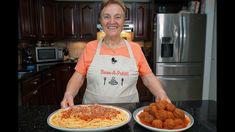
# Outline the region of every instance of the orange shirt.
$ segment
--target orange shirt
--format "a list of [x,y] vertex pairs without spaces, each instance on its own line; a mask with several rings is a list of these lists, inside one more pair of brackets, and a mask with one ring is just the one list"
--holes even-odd
[[[95,40],[88,42],[75,68],[76,71],[85,76],[90,65],[96,52],[99,40]],[[153,72],[152,71],[148,64],[148,63],[142,51],[140,46],[137,43],[133,42],[129,42],[130,45],[136,62],[140,77],[141,76],[143,76]],[[128,51],[127,46],[123,46],[119,48],[117,48],[113,50],[105,45],[103,44],[102,43],[100,54],[103,55],[123,56],[130,57]]]

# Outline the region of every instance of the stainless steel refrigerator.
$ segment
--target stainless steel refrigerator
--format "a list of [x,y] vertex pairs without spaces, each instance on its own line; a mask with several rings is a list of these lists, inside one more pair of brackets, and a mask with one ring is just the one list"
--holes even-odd
[[160,80],[163,86],[171,100],[193,100],[202,99],[202,95],[204,64],[205,47],[206,23],[206,14],[157,14],[155,18],[154,43],[154,56],[155,60],[154,64],[156,77]]

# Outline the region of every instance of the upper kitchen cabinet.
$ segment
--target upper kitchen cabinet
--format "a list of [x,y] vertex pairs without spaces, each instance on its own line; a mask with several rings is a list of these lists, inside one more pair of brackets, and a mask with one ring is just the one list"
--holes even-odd
[[134,3],[125,3],[126,9],[126,11],[125,18],[126,16],[125,20],[125,24],[133,24],[134,23],[133,20],[133,16],[134,10],[133,12],[134,7]]
[[19,38],[19,39],[23,39],[36,38],[38,34],[38,29],[37,24],[38,26],[37,19],[37,6],[36,0],[19,0],[19,5],[18,20]]
[[150,36],[150,31],[149,31],[151,23],[149,19],[150,10],[149,6],[151,5],[148,3],[135,3],[134,16],[135,20],[134,18],[134,39],[137,40],[149,40]]
[[58,17],[57,17],[59,25],[58,23],[58,29],[61,31],[58,31],[58,37],[61,39],[76,39],[78,35],[79,36],[77,31],[78,29],[78,17],[77,6],[75,2],[62,2],[58,3]]
[[55,39],[57,37],[56,24],[57,24],[56,17],[56,4],[54,0],[40,0],[39,7],[39,12],[40,28],[40,39],[46,39],[44,40]]
[[58,14],[57,12],[58,17],[57,17],[59,25],[58,26],[58,38],[61,39],[72,39],[89,41],[90,40],[96,39],[96,35],[97,15],[97,9],[98,7],[96,2],[57,2],[58,8]]
[[97,15],[98,4],[95,2],[80,2],[79,5],[78,13],[79,19],[79,29],[78,27],[79,35],[79,39],[82,40],[91,40],[96,39],[96,35],[97,29],[96,31],[97,20],[98,16]]

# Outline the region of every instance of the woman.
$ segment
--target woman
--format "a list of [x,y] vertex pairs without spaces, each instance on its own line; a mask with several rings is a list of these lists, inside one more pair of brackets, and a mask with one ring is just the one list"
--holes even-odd
[[170,101],[162,87],[160,83],[156,78],[152,72],[140,47],[137,43],[132,42],[128,42],[124,39],[120,37],[121,32],[122,32],[125,19],[125,12],[126,10],[124,4],[121,0],[104,0],[101,6],[101,10],[99,15],[99,19],[106,35],[103,39],[97,40],[92,41],[88,43],[81,56],[80,59],[75,68],[75,72],[69,81],[67,87],[64,97],[61,103],[61,107],[66,107],[74,105],[73,100],[82,85],[84,81],[85,77],[87,77],[87,87],[83,99],[83,103],[116,103],[135,102],[139,102],[138,92],[136,86],[137,81],[139,74],[142,79],[144,84],[152,93],[157,99],[165,99]]

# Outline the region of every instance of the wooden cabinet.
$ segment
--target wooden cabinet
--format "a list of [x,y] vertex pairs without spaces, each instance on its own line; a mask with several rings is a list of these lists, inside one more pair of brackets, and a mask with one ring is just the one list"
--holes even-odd
[[74,66],[73,66],[70,64],[60,64],[62,65],[58,65],[56,68],[56,79],[57,89],[56,87],[57,91],[56,89],[57,99],[58,101],[62,101],[66,88],[68,82],[70,78],[74,72]]
[[39,10],[40,29],[40,39],[47,39],[45,40],[55,39],[57,35],[56,26],[57,21],[56,20],[56,2],[55,4],[54,0],[41,0],[39,3],[39,7],[38,12]]
[[[56,67],[56,78],[57,86],[56,90],[58,91],[56,91],[57,101],[60,103],[62,101],[66,88],[67,84],[69,80],[73,74],[75,70],[74,71],[75,64],[62,64]],[[85,91],[86,85],[86,80],[84,80],[84,82],[78,93],[75,97],[74,99],[74,103],[77,104],[82,103],[82,99]]]
[[98,15],[97,17],[98,7],[97,3],[93,2],[80,2],[79,5],[79,9],[78,13],[79,19],[79,30],[78,28],[79,34],[79,39],[82,40],[91,40],[96,39],[96,33],[97,31],[96,28]]
[[[69,2],[49,0],[20,0],[19,7],[19,32],[20,30],[19,37],[23,39],[26,38],[37,38],[43,40],[71,39],[82,40],[88,41],[96,39],[96,34],[97,30],[96,26],[98,22],[98,14],[100,6],[100,2]],[[151,23],[150,16],[150,2],[126,2],[125,4],[127,9],[125,23],[134,25],[134,40],[148,40],[150,35],[150,27]]]
[[18,23],[19,35],[19,39],[23,39],[36,38],[38,34],[37,19],[37,1],[35,0],[19,0]]
[[75,2],[59,2],[58,5],[58,15],[57,19],[59,32],[58,37],[62,39],[76,39],[78,35],[78,31],[77,33],[78,27],[78,17],[77,6]]
[[42,79],[41,89],[42,97],[41,95],[42,100],[42,104],[47,104],[45,105],[52,104],[58,104],[56,91],[57,87],[56,86],[56,74],[55,69],[48,69],[50,70],[43,71],[41,75],[42,76],[41,80]]
[[22,85],[21,91],[22,95],[22,105],[37,105],[41,104],[41,98],[40,100],[41,92],[41,78],[40,74],[38,74],[36,75],[31,78],[24,80],[21,85]]
[[150,18],[150,3],[142,2],[125,2],[126,10],[127,8],[126,13],[125,24],[133,24],[134,26],[134,31],[133,29],[134,35],[134,40],[149,40],[151,35],[150,30],[151,22],[149,16]]
[[96,31],[97,19],[97,12],[98,4],[95,2],[58,2],[58,15],[57,19],[59,24],[58,28],[60,35],[59,33],[59,38],[66,39],[70,39],[83,40],[87,41],[96,39],[96,35],[97,29]]
[[134,3],[125,3],[126,9],[126,11],[125,18],[126,16],[125,20],[125,24],[133,24],[134,22],[133,18],[134,16],[134,10],[133,12],[134,8]]
[[150,15],[149,14],[150,11],[148,10],[150,9],[149,6],[151,4],[147,3],[135,3],[135,8],[134,12],[135,10],[134,17],[135,18],[134,25],[134,39],[137,40],[148,40],[150,35],[151,35],[150,30],[149,31],[151,23],[149,19]]

